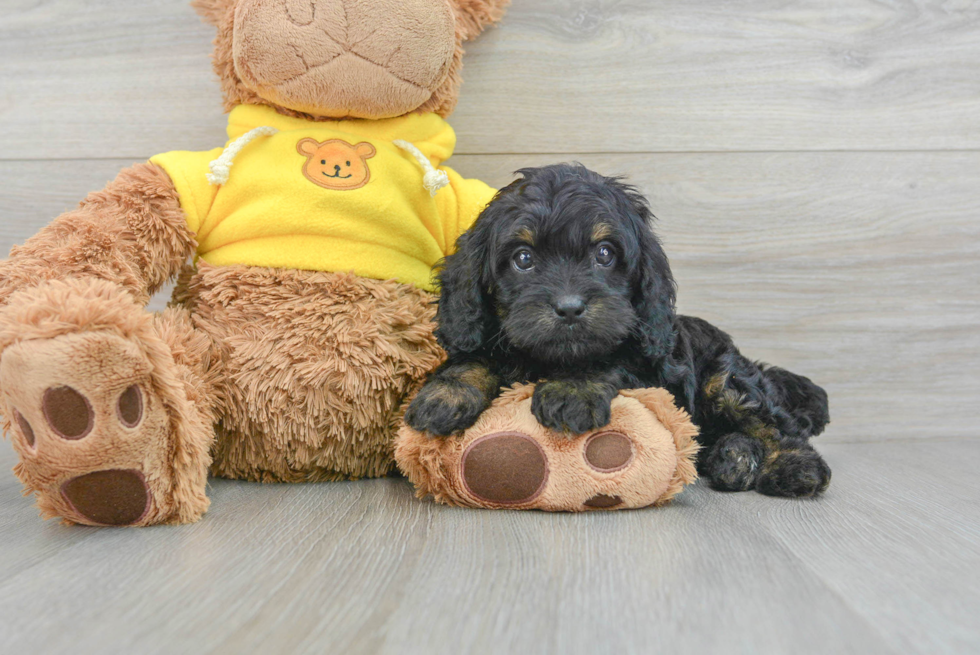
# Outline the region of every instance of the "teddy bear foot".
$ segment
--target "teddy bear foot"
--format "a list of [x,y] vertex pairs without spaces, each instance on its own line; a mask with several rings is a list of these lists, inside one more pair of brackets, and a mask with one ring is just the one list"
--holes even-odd
[[676,408],[669,393],[659,389],[624,391],[612,403],[612,419],[607,426],[574,438],[546,429],[535,420],[530,406],[534,386],[526,385],[505,392],[468,431],[448,438],[432,438],[403,425],[396,443],[395,456],[400,468],[415,485],[420,497],[430,494],[440,503],[470,507],[580,511],[634,508],[664,504],[696,477],[692,458],[698,447],[692,438],[697,432],[686,413]]
[[185,450],[175,445],[174,427],[168,407],[173,407],[166,385],[160,385],[159,373],[137,343],[106,331],[63,334],[54,338],[23,341],[7,348],[0,359],[0,378],[3,382],[1,409],[21,460],[14,470],[29,492],[33,492],[44,517],[60,516],[68,522],[100,526],[143,526],[166,522],[190,522],[200,517],[208,505],[203,489],[207,462],[177,462]]

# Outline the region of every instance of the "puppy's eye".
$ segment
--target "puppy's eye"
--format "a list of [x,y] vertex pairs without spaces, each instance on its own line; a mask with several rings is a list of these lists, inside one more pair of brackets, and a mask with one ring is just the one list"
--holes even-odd
[[602,267],[607,267],[612,266],[615,262],[615,253],[611,246],[607,244],[601,244],[596,248],[595,255],[595,260],[596,264]]
[[534,260],[532,251],[526,248],[522,248],[515,252],[512,259],[514,267],[521,271],[527,271],[532,269],[534,265]]

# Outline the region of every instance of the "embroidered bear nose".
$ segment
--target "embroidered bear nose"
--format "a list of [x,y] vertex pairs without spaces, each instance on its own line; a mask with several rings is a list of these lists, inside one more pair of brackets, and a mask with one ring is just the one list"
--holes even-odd
[[341,167],[340,165],[336,165],[334,166],[336,174],[337,173],[339,173],[341,169]]

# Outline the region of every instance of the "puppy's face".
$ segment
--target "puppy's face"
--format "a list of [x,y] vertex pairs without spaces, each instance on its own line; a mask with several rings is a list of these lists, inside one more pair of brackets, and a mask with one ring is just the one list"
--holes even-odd
[[501,191],[478,220],[474,228],[460,239],[457,253],[448,259],[440,275],[443,295],[440,301],[438,335],[448,351],[470,351],[501,344],[543,363],[569,365],[603,358],[631,337],[648,347],[654,339],[659,349],[669,346],[673,307],[673,285],[667,261],[648,223],[651,217],[644,201],[631,187],[578,166],[562,165],[519,171],[523,177]]
[[534,358],[545,362],[566,363],[597,358],[610,353],[629,336],[638,320],[632,305],[632,272],[627,262],[628,244],[633,239],[614,212],[592,195],[578,197],[556,197],[553,202],[531,202],[518,208],[497,233],[492,247],[493,283],[490,290],[502,333],[513,347]]

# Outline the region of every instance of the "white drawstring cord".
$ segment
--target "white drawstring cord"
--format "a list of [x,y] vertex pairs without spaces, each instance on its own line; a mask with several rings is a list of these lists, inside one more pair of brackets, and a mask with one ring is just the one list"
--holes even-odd
[[280,132],[276,127],[264,126],[253,129],[237,139],[227,146],[219,157],[211,162],[209,166],[211,173],[206,176],[211,185],[220,185],[227,182],[234,159],[237,155],[246,145],[259,136],[270,136]]
[[449,185],[449,178],[446,172],[435,168],[430,161],[418,148],[408,141],[400,140],[395,140],[392,144],[412,154],[425,171],[423,182],[424,187],[429,191],[432,196],[435,196],[440,189]]

